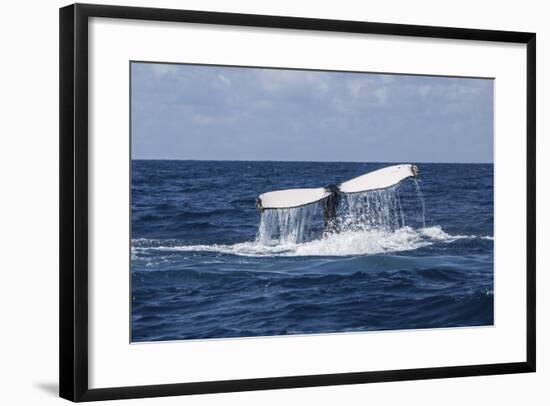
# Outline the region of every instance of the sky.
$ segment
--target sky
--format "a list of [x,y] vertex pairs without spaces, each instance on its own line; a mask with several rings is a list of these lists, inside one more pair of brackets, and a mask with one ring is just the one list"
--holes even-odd
[[464,163],[493,162],[493,79],[485,79],[346,72],[335,72],[132,62],[131,67],[131,138],[133,159],[259,160],[292,161],[411,162],[459,162]]

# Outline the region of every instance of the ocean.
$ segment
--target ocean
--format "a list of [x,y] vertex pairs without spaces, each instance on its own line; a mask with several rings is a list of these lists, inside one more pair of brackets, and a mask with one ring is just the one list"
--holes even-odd
[[387,163],[132,160],[131,190],[131,342],[306,334],[316,334],[492,325],[494,320],[493,265],[493,164],[417,164],[421,174],[419,181],[408,179],[391,189],[354,195],[341,201],[340,232],[326,235],[323,231],[321,204],[315,204],[298,209],[258,211],[255,198],[261,193],[288,188],[317,187],[339,183],[391,164]]

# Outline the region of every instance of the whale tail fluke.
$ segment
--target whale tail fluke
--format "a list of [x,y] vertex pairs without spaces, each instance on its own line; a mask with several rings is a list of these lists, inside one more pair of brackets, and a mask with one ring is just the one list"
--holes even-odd
[[412,177],[419,177],[419,171],[415,164],[401,164],[387,167],[376,170],[344,182],[338,185],[332,185],[325,187],[315,188],[288,189],[269,192],[261,194],[257,199],[257,205],[260,210],[273,209],[282,209],[299,207],[318,202],[324,201],[324,211],[328,216],[328,222],[330,225],[330,219],[335,212],[335,208],[338,201],[340,193],[356,193],[369,191],[383,189],[393,186],[406,179]]

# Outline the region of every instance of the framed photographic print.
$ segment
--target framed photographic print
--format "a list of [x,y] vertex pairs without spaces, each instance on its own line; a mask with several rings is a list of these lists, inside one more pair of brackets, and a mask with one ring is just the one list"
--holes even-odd
[[535,34],[529,33],[224,13],[78,4],[60,9],[60,396],[75,401],[83,401],[530,372],[535,372]]

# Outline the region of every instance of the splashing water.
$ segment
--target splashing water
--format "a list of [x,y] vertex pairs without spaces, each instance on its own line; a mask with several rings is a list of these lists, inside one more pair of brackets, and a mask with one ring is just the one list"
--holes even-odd
[[417,197],[418,196],[421,203],[422,211],[422,223],[424,229],[426,227],[425,216],[425,204],[423,195],[420,188],[419,181],[416,177],[412,180],[414,181],[417,193]]
[[[337,209],[338,214],[337,221],[340,233],[349,232],[381,231],[391,233],[406,227],[406,215],[401,202],[402,198],[401,184],[389,188],[357,193],[342,194]],[[270,209],[262,212],[256,242],[262,245],[278,245],[303,243],[318,238],[322,235],[327,236],[323,231],[322,218],[322,203],[316,203],[300,207],[284,209]],[[425,226],[425,205],[418,181],[414,179],[417,199],[420,203],[421,213],[418,213],[418,205],[414,217],[420,217],[423,229]],[[408,203],[406,208],[410,208]]]
[[295,244],[305,241],[311,237],[313,221],[313,217],[320,212],[320,204],[311,204],[306,206],[284,209],[273,209],[262,212],[260,222],[257,238],[257,242],[263,245],[273,245],[293,243]]
[[156,259],[151,259],[148,254],[152,251],[167,252],[210,252],[249,257],[262,257],[333,256],[368,255],[396,252],[409,251],[439,243],[452,243],[459,240],[493,240],[493,236],[465,235],[451,235],[442,230],[440,226],[433,226],[415,230],[407,225],[393,232],[387,232],[379,230],[363,231],[350,231],[326,235],[325,238],[317,239],[302,243],[285,243],[268,245],[262,244],[257,241],[250,241],[229,245],[219,244],[185,245],[176,240],[172,241],[162,240],[138,239],[132,241],[132,260],[138,260],[145,257],[150,261],[147,266],[154,267],[165,262],[167,258],[162,256]]
[[390,232],[405,226],[403,213],[400,209],[399,193],[397,186],[389,188],[360,193],[344,194],[339,209],[339,222],[341,231],[363,231],[378,230]]

